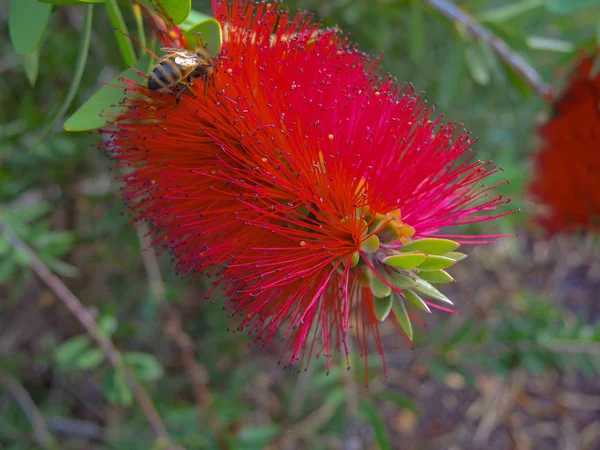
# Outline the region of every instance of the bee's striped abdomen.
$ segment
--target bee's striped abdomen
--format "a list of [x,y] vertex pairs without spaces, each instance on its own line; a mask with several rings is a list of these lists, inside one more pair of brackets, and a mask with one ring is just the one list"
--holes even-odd
[[165,88],[172,87],[182,79],[183,75],[182,69],[173,61],[169,58],[165,58],[156,65],[148,79],[148,88],[151,90],[159,90]]

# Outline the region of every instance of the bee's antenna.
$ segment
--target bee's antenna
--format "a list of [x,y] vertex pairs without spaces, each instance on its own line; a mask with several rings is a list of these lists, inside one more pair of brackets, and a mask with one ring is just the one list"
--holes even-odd
[[199,47],[206,48],[207,46],[203,39],[202,32],[198,31],[195,31],[194,33],[196,41],[197,46]]
[[141,44],[139,41],[123,31],[120,29],[116,28],[114,29],[127,37],[138,46],[142,48],[156,60],[160,59],[154,52],[147,47]]

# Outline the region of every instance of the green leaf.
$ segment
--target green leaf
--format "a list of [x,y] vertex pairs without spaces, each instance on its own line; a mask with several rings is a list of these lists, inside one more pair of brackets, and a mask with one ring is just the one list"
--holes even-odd
[[122,371],[111,367],[105,373],[103,385],[106,398],[109,402],[126,406],[130,406],[133,402],[133,394]]
[[106,315],[99,318],[98,323],[99,329],[103,336],[108,338],[114,334],[118,327],[118,320],[113,316]]
[[392,285],[400,289],[412,289],[418,286],[415,280],[403,274],[394,273],[390,275]]
[[[96,92],[65,122],[64,126],[65,130],[70,132],[94,130],[103,127],[112,120],[110,116],[101,116],[101,112],[110,110],[114,115],[123,109],[115,106],[122,100],[124,95],[123,90],[112,86],[104,85]],[[133,69],[129,68],[122,72],[109,83],[112,84],[119,84],[119,79],[123,78],[142,83],[143,79]],[[150,61],[150,57],[148,56],[140,59],[134,67],[143,72],[147,71]]]
[[423,279],[432,283],[449,283],[455,281],[446,271],[442,270],[433,270],[431,271],[419,271],[418,276]]
[[93,348],[85,351],[76,358],[73,369],[82,370],[92,370],[96,368],[101,364],[104,359],[104,355],[101,350],[96,348]]
[[22,61],[26,77],[31,87],[34,87],[37,79],[39,68],[39,49],[36,49],[31,55],[22,57]]
[[425,40],[425,29],[423,21],[423,8],[421,4],[421,0],[411,0],[411,11],[409,25],[409,31],[410,35],[409,44],[411,59],[415,62],[419,62],[423,52]]
[[547,0],[524,0],[501,6],[477,15],[480,21],[495,22],[505,22],[527,13],[541,6],[544,6]]
[[442,107],[446,108],[457,98],[463,85],[466,65],[464,56],[465,46],[458,38],[452,49],[445,58],[440,74],[438,101]]
[[560,14],[569,14],[589,8],[595,7],[600,5],[600,0],[547,0],[547,6],[549,10],[555,13]]
[[394,294],[394,300],[392,305],[392,309],[402,329],[410,340],[413,341],[413,332],[412,325],[405,306],[402,298]]
[[391,293],[391,287],[382,280],[375,272],[369,271],[369,277],[370,289],[373,295],[378,298],[383,298],[389,296]]
[[73,278],[79,275],[79,269],[72,265],[58,259],[41,254],[40,255],[40,259],[55,273],[62,276]]
[[47,3],[59,5],[87,5],[97,3],[103,3],[107,1],[108,0],[37,0],[43,3]]
[[437,255],[454,251],[461,245],[456,242],[448,239],[434,238],[423,238],[411,242],[402,246],[399,250],[403,252],[421,251],[422,253]]
[[23,267],[28,266],[29,266],[31,258],[31,256],[29,252],[22,248],[19,247],[14,249],[13,256],[13,260],[19,265]]
[[466,254],[459,252],[449,252],[442,255],[445,256],[449,258],[451,258],[458,262],[463,260],[468,257],[467,256]]
[[389,401],[395,404],[398,408],[403,409],[408,409],[412,411],[417,414],[420,414],[419,408],[416,403],[403,393],[395,392],[387,389],[377,392],[377,394],[381,399],[385,401]]
[[384,259],[385,264],[395,268],[407,270],[413,269],[423,263],[427,257],[427,255],[423,253],[404,253],[391,256]]
[[404,290],[403,293],[406,298],[407,299],[419,309],[429,313],[431,313],[431,311],[427,304],[421,298],[416,292],[409,290]]
[[432,270],[445,269],[457,263],[454,259],[439,255],[428,255],[427,259],[419,266],[419,270]]
[[575,45],[570,42],[562,40],[536,36],[529,36],[526,40],[528,47],[535,50],[543,50],[556,52],[569,53],[573,52],[575,49]]
[[[160,14],[164,13],[176,24],[180,24],[184,22],[190,13],[191,9],[191,0],[142,0],[140,2]],[[163,11],[157,10],[153,4],[155,1],[159,4]]]
[[361,251],[368,254],[372,254],[376,252],[379,248],[380,244],[379,238],[375,235],[373,234],[363,241],[360,246]]
[[70,338],[61,344],[57,349],[54,355],[54,358],[59,370],[68,371],[75,369],[77,365],[77,361],[82,354],[91,347],[91,339],[87,336],[82,335]]
[[[197,35],[201,37],[201,41],[198,43],[205,44],[208,51],[212,56],[217,56],[220,54],[222,45],[222,30],[220,22],[213,18],[209,18],[185,28],[185,24],[181,26],[183,32],[189,43],[196,43]],[[194,11],[193,12],[197,14],[201,14]]]
[[85,9],[84,23],[78,51],[78,59],[77,63],[68,93],[57,113],[51,123],[47,126],[38,140],[31,149],[36,147],[52,130],[55,124],[61,120],[71,104],[78,90],[83,73],[86,64],[89,48],[91,33],[93,10],[93,5],[88,5]]
[[47,27],[52,9],[52,5],[43,4],[35,0],[10,0],[9,11],[9,31],[12,43],[14,48],[17,53],[23,56],[32,55],[39,45]]
[[239,448],[250,450],[260,450],[268,447],[272,440],[276,438],[281,431],[281,426],[276,424],[269,424],[271,425],[253,426],[247,426],[242,429],[239,434],[240,446]]
[[133,372],[136,377],[143,381],[155,381],[162,377],[164,373],[164,370],[162,366],[155,357],[147,353],[135,352],[128,352],[123,355],[123,359],[125,363]]
[[489,84],[490,76],[487,63],[479,48],[475,46],[469,46],[465,51],[465,60],[468,68],[474,81],[483,86]]
[[18,266],[12,258],[6,258],[0,261],[0,285],[8,282],[14,275],[18,271]]
[[432,285],[428,282],[422,279],[418,278],[416,280],[416,286],[411,288],[422,294],[440,301],[453,305],[453,303],[448,298]]
[[111,24],[114,29],[114,34],[123,60],[127,66],[131,66],[135,64],[137,59],[136,55],[134,51],[131,39],[127,36],[125,34],[129,35],[129,32],[120,9],[116,0],[107,0],[105,4],[106,8]]
[[392,450],[391,438],[386,425],[377,408],[373,405],[369,403],[361,401],[360,404],[360,409],[361,413],[369,422],[373,429],[379,450]]
[[501,61],[501,66],[504,70],[504,72],[507,77],[509,82],[522,94],[524,98],[528,99],[532,97],[532,90],[528,83],[518,74],[514,70],[511,66]]
[[375,315],[378,321],[383,322],[388,316],[392,308],[393,302],[392,294],[386,297],[382,298],[373,298],[373,303]]

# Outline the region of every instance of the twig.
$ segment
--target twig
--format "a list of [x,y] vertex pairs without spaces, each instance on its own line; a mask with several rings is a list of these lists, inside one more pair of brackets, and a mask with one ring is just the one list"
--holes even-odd
[[[163,313],[163,330],[172,342],[178,347],[185,370],[190,380],[196,403],[200,412],[209,410],[212,405],[212,401],[208,387],[208,374],[206,369],[197,362],[195,355],[194,342],[182,327],[182,321],[180,312],[169,306],[166,300],[164,284],[160,270],[160,266],[150,236],[148,226],[142,222],[138,229],[138,236],[141,247],[142,258],[149,280],[149,287],[155,299],[161,306]],[[207,423],[216,432],[218,425],[210,416]]]
[[40,446],[47,449],[51,449],[55,448],[55,444],[43,416],[31,398],[27,390],[12,377],[0,370],[0,384],[4,385],[7,390],[19,405],[31,424],[36,441]]
[[9,240],[13,248],[25,252],[28,256],[30,266],[39,277],[55,294],[72,313],[102,351],[111,365],[124,374],[135,395],[136,399],[154,432],[165,448],[173,450],[181,448],[172,443],[165,426],[148,393],[140,384],[124,363],[121,355],[114,346],[111,340],[101,334],[93,316],[82,304],[79,300],[58,277],[54,275],[36,255],[4,221],[0,215],[0,229]]
[[503,40],[499,38],[479,23],[476,19],[448,0],[424,0],[422,1],[452,21],[458,22],[464,26],[471,35],[489,45],[504,63],[506,63],[517,74],[540,96],[545,99],[550,99],[550,88],[544,82],[539,74],[527,61],[514,51]]
[[104,433],[104,428],[96,423],[91,421],[71,419],[72,418],[57,417],[52,418],[48,418],[47,423],[48,427],[53,433],[70,437],[75,437],[81,439],[96,441],[100,441]]

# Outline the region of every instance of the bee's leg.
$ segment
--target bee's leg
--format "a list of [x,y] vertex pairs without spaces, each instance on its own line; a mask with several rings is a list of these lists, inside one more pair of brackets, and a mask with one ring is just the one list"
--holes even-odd
[[197,98],[197,96],[195,92],[190,88],[193,84],[191,77],[188,77],[187,81],[186,82],[182,82],[183,86],[179,91],[177,94],[176,99],[176,104],[178,105],[180,101],[181,96],[187,91],[189,90],[190,93],[196,98]]
[[180,101],[181,97],[186,90],[188,90],[188,85],[186,84],[177,92],[176,97],[176,105],[178,105]]

